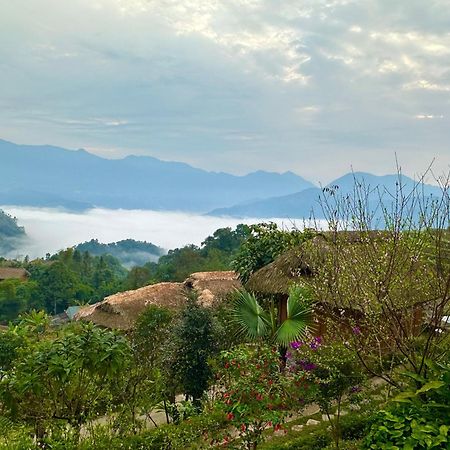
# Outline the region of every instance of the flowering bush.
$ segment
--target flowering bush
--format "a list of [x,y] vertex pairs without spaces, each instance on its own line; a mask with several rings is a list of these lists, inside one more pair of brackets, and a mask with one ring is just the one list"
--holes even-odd
[[[280,360],[278,351],[267,346],[240,346],[230,351],[223,352],[221,356],[220,367],[217,374],[218,382],[221,392],[217,407],[223,411],[230,424],[235,429],[234,434],[247,449],[256,449],[258,444],[264,440],[263,431],[267,428],[273,427],[275,431],[282,429],[287,410],[289,380],[280,372]],[[224,436],[223,443],[227,444],[231,439],[231,434]]]
[[[341,407],[344,396],[351,401],[359,400],[362,383],[364,379],[354,353],[344,345],[336,342],[324,343],[321,337],[314,337],[310,343],[294,342],[290,345],[291,349],[287,354],[288,358],[287,365],[288,370],[294,377],[300,403],[314,402],[318,404],[323,414],[326,414],[332,428],[334,438],[337,445],[340,437],[340,425]],[[333,407],[336,407],[336,415],[332,414]]]

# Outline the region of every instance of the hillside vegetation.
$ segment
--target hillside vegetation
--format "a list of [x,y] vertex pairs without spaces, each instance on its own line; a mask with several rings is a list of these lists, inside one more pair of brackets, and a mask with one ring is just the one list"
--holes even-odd
[[0,210],[0,256],[14,250],[16,241],[18,239],[25,237],[25,231],[23,227],[18,226],[17,219],[4,212],[3,210]]

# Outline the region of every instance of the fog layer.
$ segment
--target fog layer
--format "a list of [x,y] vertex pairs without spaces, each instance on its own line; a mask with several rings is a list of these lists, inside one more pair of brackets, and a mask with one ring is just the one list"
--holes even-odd
[[[175,212],[163,212],[143,210],[122,210],[92,209],[82,213],[77,213],[53,209],[7,206],[0,206],[4,211],[18,218],[18,224],[25,227],[27,238],[20,245],[18,249],[8,257],[19,257],[28,255],[32,258],[41,257],[48,253],[52,254],[60,250],[94,238],[104,243],[114,242],[128,238],[150,242],[165,249],[171,249],[189,244],[200,245],[203,240],[217,229],[224,227],[234,227],[241,222],[247,224],[270,221],[266,219],[243,219],[202,216]],[[290,228],[294,225],[287,220],[274,218],[269,220]]]

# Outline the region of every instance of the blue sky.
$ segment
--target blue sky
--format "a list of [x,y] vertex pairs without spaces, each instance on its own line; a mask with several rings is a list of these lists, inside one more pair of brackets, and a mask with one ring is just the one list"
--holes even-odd
[[395,172],[395,153],[407,175],[423,172],[434,157],[436,173],[450,170],[450,6],[448,0],[203,0],[0,0],[0,137],[20,143],[58,145],[70,148],[83,148],[103,156],[116,158],[129,154],[146,154],[169,160],[184,161],[205,169],[244,173],[257,169],[280,171],[291,170],[311,180],[327,182],[353,168],[379,174]]

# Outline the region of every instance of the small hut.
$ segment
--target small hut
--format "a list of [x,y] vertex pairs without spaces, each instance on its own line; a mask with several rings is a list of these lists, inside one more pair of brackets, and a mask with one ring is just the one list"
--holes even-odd
[[186,294],[182,283],[159,283],[132,290],[118,293],[107,297],[102,301],[80,309],[74,316],[74,320],[79,320],[92,322],[103,327],[124,330],[128,330],[132,328],[138,317],[148,306],[153,305],[173,309],[180,308],[186,301]]
[[[347,329],[354,323],[359,323],[366,315],[371,306],[370,299],[372,285],[368,291],[354,292],[362,286],[353,285],[347,280],[345,286],[339,286],[342,295],[338,298],[334,297],[335,292],[328,287],[334,283],[334,276],[338,276],[344,262],[347,270],[353,275],[351,268],[352,263],[357,271],[367,273],[368,285],[376,282],[375,277],[369,277],[374,268],[371,267],[367,252],[371,251],[382,262],[385,247],[388,243],[388,233],[381,231],[371,231],[366,233],[350,232],[322,233],[281,255],[274,261],[254,273],[245,285],[246,289],[262,296],[275,298],[278,302],[279,320],[283,321],[287,314],[287,301],[290,285],[297,284],[311,288],[316,301],[314,319],[316,323],[316,332],[323,335],[326,331],[326,323],[330,320]],[[399,288],[397,292],[402,303],[401,311],[404,318],[411,317],[410,326],[418,330],[423,320],[425,308],[421,300],[429,295],[425,292],[402,292]],[[405,266],[407,270],[417,274],[425,273],[428,262],[424,258]]]
[[16,279],[24,281],[27,280],[30,275],[28,271],[22,268],[2,267],[0,267],[0,281],[2,281],[10,279]]
[[[260,269],[251,276],[245,285],[246,289],[258,295],[274,298],[278,305],[278,320],[281,322],[285,320],[287,316],[287,301],[289,294],[290,287],[296,283],[305,287],[310,287],[314,274],[321,263],[327,256],[330,250],[329,245],[324,235],[317,235],[316,237],[302,244],[287,251],[281,255],[272,262]],[[325,326],[324,322],[318,315],[316,310],[315,317],[317,332],[323,334]]]
[[222,301],[227,297],[229,293],[242,287],[241,283],[236,272],[232,271],[213,271],[209,272],[199,272],[191,274],[185,281],[184,285],[188,291],[193,291],[197,294],[199,303],[203,306],[210,307],[214,306],[218,302]]
[[151,305],[163,307],[174,310],[178,310],[186,304],[189,294],[193,292],[198,296],[198,302],[204,306],[213,306],[225,298],[227,294],[241,286],[237,276],[234,272],[200,272],[192,274],[184,283],[175,283],[167,282],[150,285],[134,290],[118,293],[107,297],[102,301],[82,308],[74,315],[74,320],[90,321],[100,326],[123,330],[129,330],[133,327],[138,317],[145,309]]

